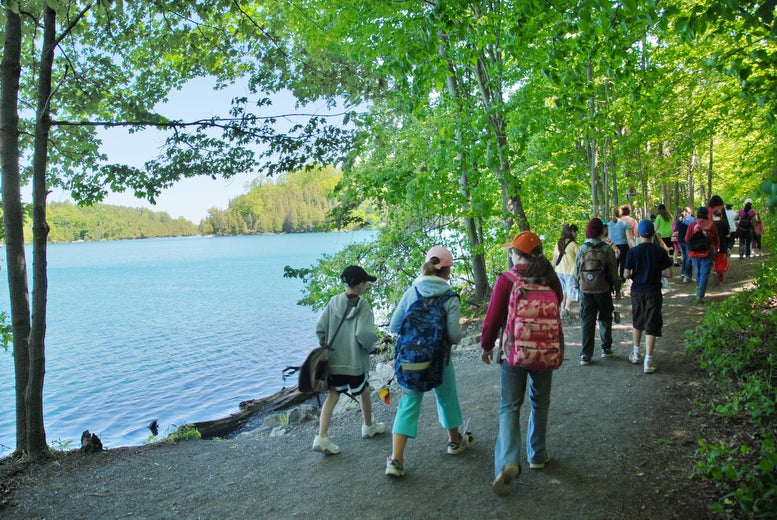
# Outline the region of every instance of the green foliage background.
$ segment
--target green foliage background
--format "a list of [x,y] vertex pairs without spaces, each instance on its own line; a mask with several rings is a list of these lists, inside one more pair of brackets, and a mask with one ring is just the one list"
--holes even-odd
[[[777,387],[775,379],[777,371],[777,264],[773,256],[757,275],[755,289],[737,293],[709,308],[701,322],[685,335],[687,351],[698,355],[702,368],[708,372],[711,381],[718,391],[712,401],[700,404],[718,424],[711,433],[700,432],[694,477],[712,480],[721,491],[721,497],[714,505],[714,510],[728,515],[758,518],[773,518],[777,513],[777,432],[774,427],[777,422]],[[715,434],[722,430],[731,434],[721,437]]]

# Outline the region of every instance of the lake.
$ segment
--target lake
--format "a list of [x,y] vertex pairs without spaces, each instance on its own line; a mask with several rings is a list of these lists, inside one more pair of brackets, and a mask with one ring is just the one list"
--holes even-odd
[[[323,254],[335,253],[350,243],[368,240],[374,235],[369,230],[345,233],[315,233],[230,237],[173,238],[90,243],[54,244],[48,247],[49,288],[44,393],[44,417],[48,444],[58,448],[80,446],[80,434],[87,429],[99,436],[106,448],[143,444],[150,437],[149,422],[158,419],[160,438],[182,424],[221,418],[237,411],[239,402],[271,395],[285,386],[280,373],[285,366],[300,364],[309,350],[317,345],[315,329],[318,313],[296,304],[304,289],[301,280],[283,278],[283,267],[309,267]],[[0,456],[9,454],[15,447],[14,375],[12,352],[0,352]],[[0,285],[0,309],[10,313],[6,272]]]

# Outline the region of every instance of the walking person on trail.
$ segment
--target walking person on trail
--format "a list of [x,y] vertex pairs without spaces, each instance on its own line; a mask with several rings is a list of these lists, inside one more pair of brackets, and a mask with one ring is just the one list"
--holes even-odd
[[763,221],[757,211],[754,218],[754,231],[752,245],[752,252],[753,256],[761,256],[762,252],[762,237],[764,233],[764,225]]
[[736,228],[736,221],[738,214],[733,208],[733,204],[725,204],[725,212],[729,225],[729,236],[726,245],[728,255],[731,255],[733,250],[734,244],[736,240],[737,235]]
[[653,356],[656,338],[661,336],[663,323],[662,314],[662,275],[672,278],[672,259],[665,254],[663,249],[653,243],[655,228],[650,220],[642,220],[638,225],[640,244],[634,248],[630,249],[626,259],[626,277],[632,280],[631,289],[633,348],[628,360],[635,365],[641,362],[640,344],[644,332],[646,336],[646,353],[643,365],[643,373],[648,374],[655,372],[656,366]]
[[317,323],[316,332],[321,346],[331,344],[329,355],[329,390],[325,401],[321,409],[319,431],[314,440],[312,450],[329,455],[339,454],[341,449],[328,438],[328,429],[334,408],[338,401],[341,393],[349,392],[353,396],[358,396],[364,422],[361,429],[362,437],[369,438],[384,432],[386,428],[384,423],[373,421],[371,395],[368,379],[370,367],[369,356],[373,349],[377,338],[373,312],[369,303],[361,298],[367,290],[367,283],[378,279],[370,275],[360,266],[348,266],[342,272],[340,278],[345,288],[344,292],[331,298]]
[[736,220],[737,234],[739,241],[739,259],[741,260],[743,257],[750,258],[754,229],[755,220],[757,215],[756,211],[752,209],[752,199],[748,198],[744,200],[744,207],[739,210]]
[[620,293],[621,282],[617,272],[617,264],[613,248],[606,245],[603,240],[604,232],[604,225],[600,218],[591,218],[586,229],[586,240],[578,250],[573,276],[580,292],[580,309],[582,350],[580,356],[580,365],[585,366],[591,364],[594,348],[596,324],[598,320],[601,343],[601,357],[606,358],[612,356],[613,293]]
[[613,215],[612,220],[607,222],[608,231],[608,235],[619,252],[616,256],[618,263],[618,274],[623,282],[623,277],[624,265],[626,254],[629,248],[629,237],[631,233],[629,224],[623,222],[620,218],[621,214],[619,209],[615,208]]
[[682,254],[681,273],[683,283],[689,283],[693,278],[693,264],[691,259],[689,247],[686,238],[688,228],[695,219],[693,210],[687,206],[683,208],[682,217],[678,219],[677,227],[678,231],[678,242],[680,246]]
[[[499,495],[509,495],[511,483],[521,472],[520,457],[521,447],[520,414],[528,381],[531,410],[528,422],[526,457],[531,469],[543,469],[551,458],[546,446],[546,435],[552,378],[552,370],[532,370],[497,360],[500,364],[501,403],[499,410],[499,427],[495,447],[495,478],[492,489]],[[482,327],[481,344],[483,351],[481,358],[485,364],[492,364],[496,339],[505,327],[514,284],[526,280],[553,289],[559,302],[563,298],[562,285],[551,265],[543,255],[541,241],[537,235],[528,230],[516,236],[511,243],[505,244],[510,250],[513,266],[508,273],[503,273],[497,278]],[[508,348],[503,340],[502,349]]]
[[561,318],[566,319],[569,317],[572,303],[578,300],[578,292],[575,286],[573,277],[574,267],[578,246],[576,239],[578,228],[575,224],[565,224],[562,229],[561,237],[554,249],[554,254],[552,263],[563,287],[563,298],[561,301]]
[[698,207],[696,214],[696,220],[689,225],[685,238],[689,248],[689,254],[696,273],[696,285],[697,289],[694,303],[699,304],[703,303],[713,265],[714,257],[720,247],[720,243],[716,228],[709,218],[709,211],[707,207]]
[[659,204],[657,207],[657,214],[654,225],[655,225],[657,235],[660,236],[669,254],[671,255],[673,250],[673,246],[671,238],[672,236],[672,218],[664,204]]
[[638,234],[637,226],[638,224],[637,220],[631,216],[631,208],[627,203],[620,208],[620,220],[625,223],[628,227],[628,234],[627,232],[628,242],[630,247],[634,247],[636,244],[636,238]]
[[[460,317],[460,301],[457,294],[444,300],[443,305],[446,316],[444,333],[448,348],[442,367],[442,382],[433,388],[436,399],[439,422],[447,432],[447,454],[458,455],[462,453],[474,443],[475,435],[468,431],[460,431],[463,421],[457,391],[455,370],[450,354],[450,347],[461,340]],[[450,290],[449,280],[452,267],[454,263],[452,255],[448,249],[436,245],[429,250],[421,270],[422,274],[403,295],[392,316],[389,327],[390,331],[399,335],[403,329],[403,323],[413,303],[420,299],[444,298]],[[407,440],[417,437],[418,420],[425,391],[406,390],[399,403],[396,413],[392,431],[392,454],[387,458],[385,474],[394,477],[405,476],[404,455]]]

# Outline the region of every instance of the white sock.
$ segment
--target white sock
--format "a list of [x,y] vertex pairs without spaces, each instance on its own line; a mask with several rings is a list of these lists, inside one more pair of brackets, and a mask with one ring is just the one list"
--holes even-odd
[[638,345],[634,345],[633,347],[633,351],[636,353],[639,353],[639,347]]

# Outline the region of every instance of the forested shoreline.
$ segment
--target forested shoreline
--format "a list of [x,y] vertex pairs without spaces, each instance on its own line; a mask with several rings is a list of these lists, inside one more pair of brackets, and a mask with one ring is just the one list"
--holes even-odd
[[[84,241],[98,241],[207,235],[228,236],[250,234],[317,232],[356,227],[375,227],[379,222],[378,216],[367,207],[359,210],[360,217],[344,224],[330,217],[335,206],[334,193],[343,175],[331,167],[321,169],[305,170],[279,176],[274,182],[259,177],[247,187],[248,192],[231,200],[226,209],[211,208],[207,216],[198,225],[182,217],[173,219],[168,213],[141,208],[102,204],[79,206],[69,201],[48,203],[47,208],[47,221],[50,227],[49,241],[54,243]],[[33,236],[29,228],[25,236]]]
[[49,242],[98,241],[199,235],[199,227],[183,217],[174,219],[166,212],[158,212],[143,208],[98,204],[91,206],[77,206],[70,201],[49,203],[46,217],[50,227]]

